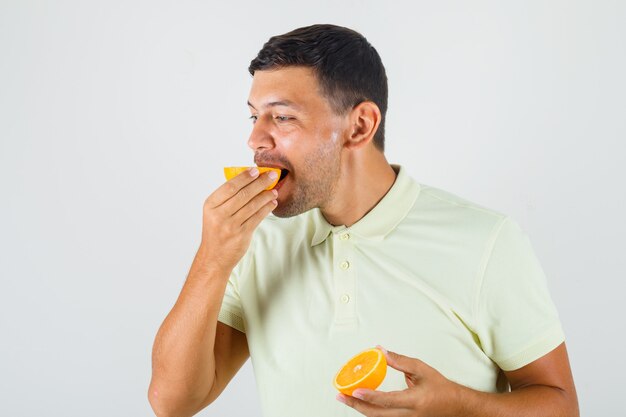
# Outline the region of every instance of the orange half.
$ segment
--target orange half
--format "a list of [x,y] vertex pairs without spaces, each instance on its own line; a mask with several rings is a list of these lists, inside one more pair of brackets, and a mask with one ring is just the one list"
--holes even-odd
[[[224,167],[224,173],[226,180],[230,180],[243,172],[254,167],[248,166],[243,166],[241,167]],[[270,190],[275,187],[279,180],[281,174],[281,170],[277,168],[265,167],[256,167],[259,171],[261,175],[262,174],[269,171],[274,171],[277,173],[277,177],[265,190]]]
[[382,351],[376,348],[372,348],[362,352],[350,359],[339,371],[336,375],[333,382],[335,388],[345,395],[352,395],[353,391],[358,388],[366,388],[374,390],[380,386],[386,375],[387,369],[387,365],[385,357]]

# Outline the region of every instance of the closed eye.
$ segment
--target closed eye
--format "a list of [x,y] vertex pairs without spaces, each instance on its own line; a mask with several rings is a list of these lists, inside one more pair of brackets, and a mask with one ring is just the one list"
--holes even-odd
[[255,115],[253,115],[249,117],[250,121],[251,119],[253,124],[257,121],[258,117]]

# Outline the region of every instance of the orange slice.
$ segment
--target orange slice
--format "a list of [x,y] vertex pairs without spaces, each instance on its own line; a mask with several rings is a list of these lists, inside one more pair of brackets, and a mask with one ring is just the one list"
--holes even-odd
[[381,350],[377,348],[372,348],[362,352],[350,359],[339,371],[336,375],[333,382],[336,389],[342,393],[348,395],[352,395],[353,391],[358,388],[366,388],[374,390],[381,384],[386,375],[387,369],[387,365],[385,357]]
[[[254,168],[250,166],[243,166],[241,167],[224,167],[224,173],[226,180],[230,180],[236,176],[249,169]],[[262,174],[268,171],[275,171],[278,175],[276,179],[265,189],[270,190],[275,187],[279,180],[281,174],[281,170],[277,168],[265,167],[256,167],[259,171],[261,175]]]

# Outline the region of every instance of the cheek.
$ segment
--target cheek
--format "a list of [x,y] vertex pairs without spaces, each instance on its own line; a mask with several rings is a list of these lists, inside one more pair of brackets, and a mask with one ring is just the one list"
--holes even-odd
[[298,135],[287,135],[276,139],[276,150],[280,160],[297,175],[298,172],[302,172],[306,168],[307,156],[313,151],[307,146],[307,142],[302,139],[305,139]]
[[295,145],[302,142],[298,140],[298,138],[293,135],[288,135],[283,137],[279,140],[280,146],[281,149],[288,152],[298,149],[299,148]]
[[328,126],[321,126],[308,134],[299,129],[293,129],[288,133],[284,130],[275,133],[276,142],[279,153],[288,160],[294,170],[304,173],[312,164],[317,166],[334,160],[331,155],[335,153],[340,146],[342,139],[342,130],[335,125],[333,130]]
[[332,145],[334,145],[336,147],[340,141],[341,133],[339,130],[334,130],[336,131],[332,131],[331,134],[330,138]]
[[306,136],[301,130],[294,126],[283,125],[281,126],[275,126],[270,133],[274,138],[276,143],[279,148],[287,150],[296,148],[296,144],[300,145],[305,142]]

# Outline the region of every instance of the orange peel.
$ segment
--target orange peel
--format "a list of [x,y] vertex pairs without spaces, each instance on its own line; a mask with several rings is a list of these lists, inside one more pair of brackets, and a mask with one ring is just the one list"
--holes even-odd
[[[224,167],[224,175],[226,180],[230,180],[244,172],[255,167],[249,166],[240,166],[236,167]],[[276,179],[272,181],[272,183],[264,190],[270,190],[275,187],[279,180],[281,175],[281,171],[279,168],[267,167],[256,167],[259,171],[260,175],[266,172],[271,171],[276,171],[277,175]]]

